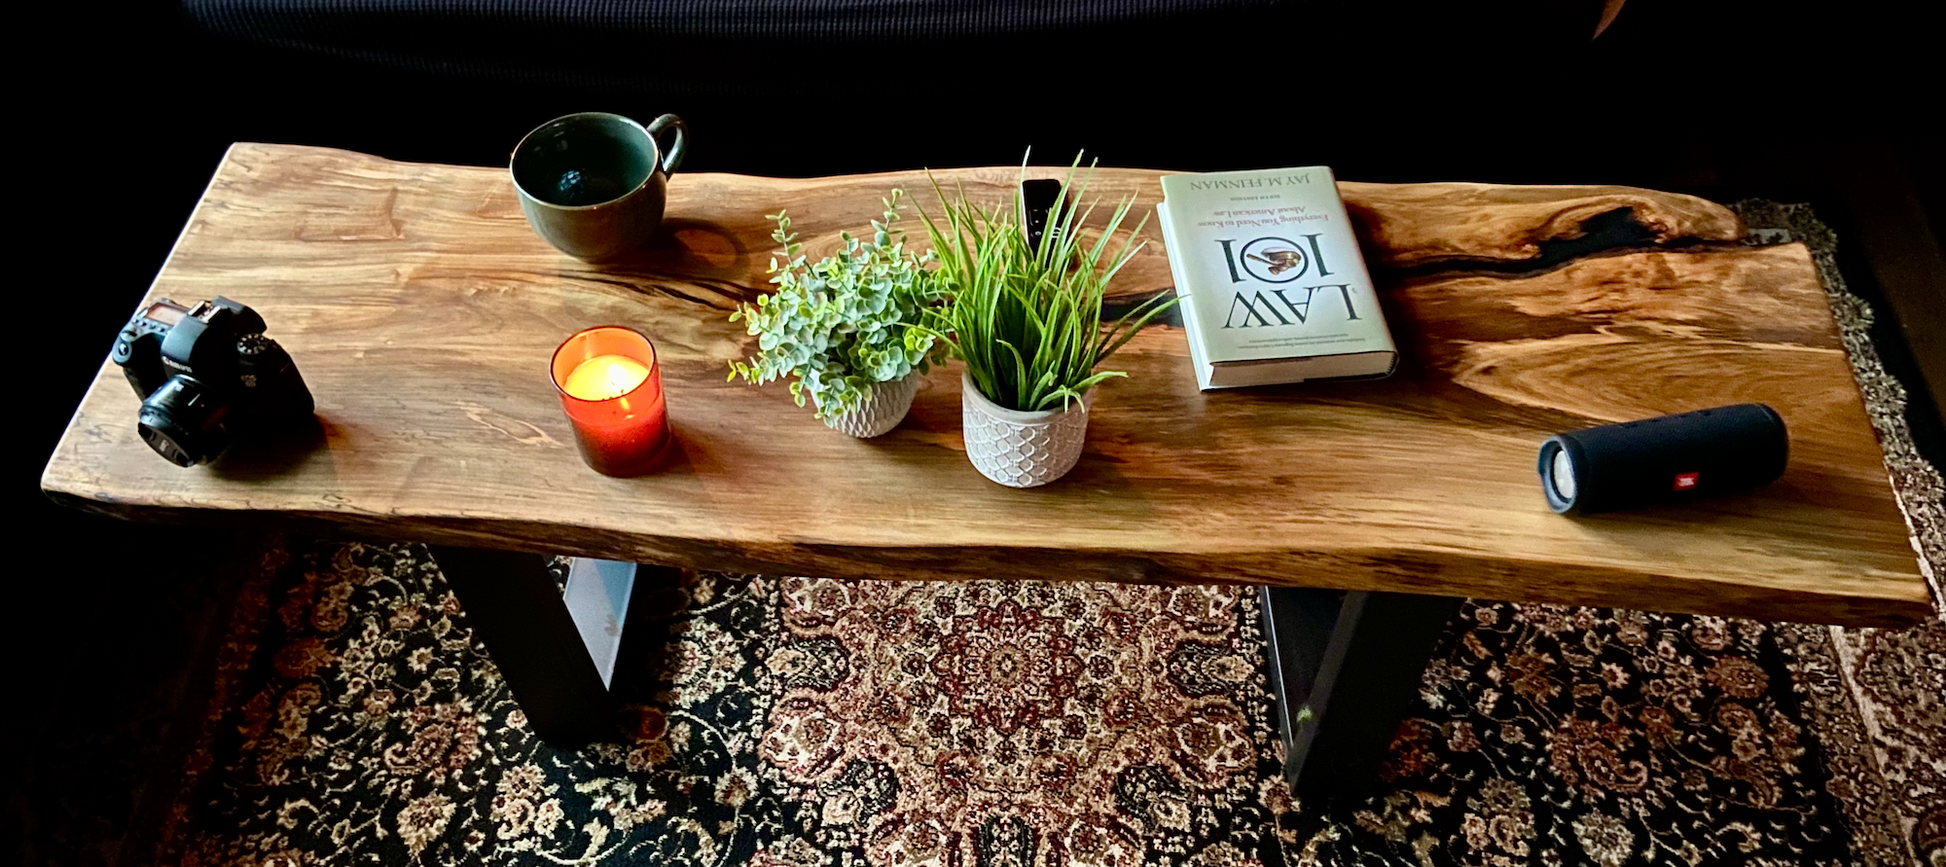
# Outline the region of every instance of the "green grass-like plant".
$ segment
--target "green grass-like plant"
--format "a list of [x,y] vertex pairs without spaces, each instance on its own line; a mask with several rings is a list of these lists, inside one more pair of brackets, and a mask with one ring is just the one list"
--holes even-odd
[[1094,243],[1085,243],[1081,231],[1097,203],[1081,204],[1094,170],[1093,162],[1076,182],[1081,163],[1079,156],[1064,178],[1056,215],[1035,245],[1018,219],[1018,189],[1005,207],[989,208],[970,201],[961,185],[950,200],[935,178],[932,183],[942,211],[937,218],[920,208],[931,238],[940,286],[955,299],[953,305],[931,311],[930,322],[955,356],[964,360],[971,382],[994,404],[1024,412],[1063,408],[1106,379],[1126,376],[1126,372],[1094,369],[1178,299],[1171,293],[1150,299],[1104,327],[1101,319],[1105,292],[1112,279],[1146,243],[1138,240],[1148,216],[1124,231],[1135,198],[1120,200]]
[[812,397],[817,418],[838,416],[859,406],[877,383],[896,382],[915,370],[922,374],[943,355],[945,347],[926,326],[927,310],[942,301],[926,259],[906,251],[903,230],[895,228],[902,191],[895,189],[884,202],[883,221],[873,221],[870,241],[841,233],[843,245],[836,254],[810,264],[785,212],[766,217],[778,223],[772,237],[783,246],[783,263],[773,256],[768,269],[777,291],[740,306],[728,319],[745,321],[748,334],[759,336],[758,352],[746,361],[730,361],[730,379],[741,377],[754,385],[791,375],[790,391],[799,407]]

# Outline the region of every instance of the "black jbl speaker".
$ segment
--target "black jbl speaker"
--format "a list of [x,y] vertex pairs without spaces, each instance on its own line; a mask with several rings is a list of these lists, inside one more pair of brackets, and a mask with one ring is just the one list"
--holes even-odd
[[1538,465],[1542,489],[1551,508],[1561,514],[1580,514],[1683,501],[1705,494],[1745,489],[1770,482],[1783,474],[1788,456],[1788,438],[1783,420],[1775,410],[1762,404],[1741,404],[1575,431],[1551,437],[1539,448]]

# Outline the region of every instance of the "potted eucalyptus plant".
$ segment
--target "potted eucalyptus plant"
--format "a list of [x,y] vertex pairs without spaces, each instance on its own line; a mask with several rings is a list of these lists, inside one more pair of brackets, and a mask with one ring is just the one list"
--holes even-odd
[[835,254],[810,264],[785,212],[767,217],[778,224],[771,237],[783,246],[783,262],[773,257],[768,268],[776,291],[739,306],[729,320],[744,320],[749,334],[759,337],[757,353],[746,361],[731,361],[731,377],[757,384],[791,376],[790,391],[800,407],[810,398],[817,416],[832,428],[859,438],[875,437],[894,428],[908,412],[921,375],[944,354],[944,346],[924,324],[928,309],[943,302],[924,258],[906,251],[903,230],[896,228],[902,190],[894,190],[884,202],[883,221],[873,221],[870,240],[841,233],[842,246]]
[[1076,180],[1079,158],[1067,174],[1043,232],[1031,242],[1016,200],[994,209],[969,201],[962,187],[952,199],[934,183],[943,213],[936,219],[922,209],[938,264],[936,278],[955,303],[932,312],[932,321],[953,355],[965,361],[962,398],[965,445],[969,460],[987,478],[1010,487],[1035,487],[1062,477],[1079,459],[1096,384],[1127,373],[1096,368],[1177,299],[1170,293],[1150,299],[1105,326],[1102,320],[1105,292],[1111,280],[1143,246],[1138,237],[1147,220],[1126,228],[1134,197],[1120,201],[1093,242],[1086,241],[1081,230],[1096,205],[1081,205],[1089,177]]

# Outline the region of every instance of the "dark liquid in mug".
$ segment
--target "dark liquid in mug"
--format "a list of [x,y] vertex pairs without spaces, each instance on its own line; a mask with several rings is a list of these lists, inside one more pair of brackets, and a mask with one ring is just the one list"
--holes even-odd
[[567,124],[535,136],[516,156],[513,167],[515,179],[531,196],[552,204],[573,207],[599,204],[624,196],[643,183],[655,169],[656,149],[639,131],[614,121],[592,119]]
[[628,192],[635,185],[611,174],[577,169],[569,169],[562,172],[553,187],[555,194],[551,200],[558,204],[572,206],[592,205],[618,198]]

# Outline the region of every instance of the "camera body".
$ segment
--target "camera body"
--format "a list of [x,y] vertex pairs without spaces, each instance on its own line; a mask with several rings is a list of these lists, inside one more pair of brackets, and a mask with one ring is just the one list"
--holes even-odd
[[294,425],[312,416],[314,400],[287,351],[263,334],[267,324],[253,309],[221,296],[186,307],[166,298],[145,307],[130,320],[117,338],[110,358],[119,365],[142,402],[138,420],[141,436],[158,454],[184,467],[213,461],[236,439],[260,435]]

